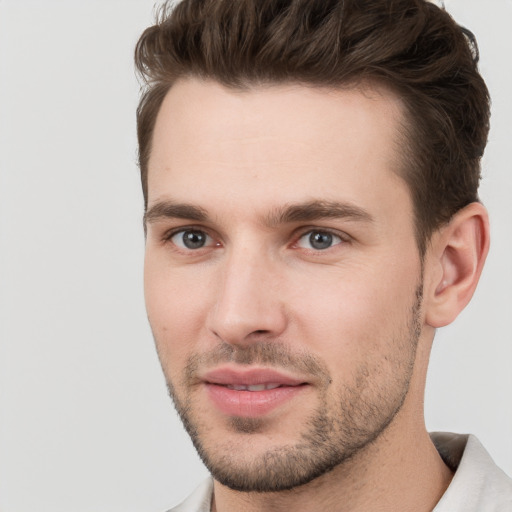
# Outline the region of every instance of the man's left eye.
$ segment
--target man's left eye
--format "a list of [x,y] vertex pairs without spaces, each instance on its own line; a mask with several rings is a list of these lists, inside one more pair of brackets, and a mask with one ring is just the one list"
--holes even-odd
[[299,238],[296,246],[303,248],[317,250],[324,250],[339,244],[343,241],[341,237],[332,233],[324,231],[310,231]]

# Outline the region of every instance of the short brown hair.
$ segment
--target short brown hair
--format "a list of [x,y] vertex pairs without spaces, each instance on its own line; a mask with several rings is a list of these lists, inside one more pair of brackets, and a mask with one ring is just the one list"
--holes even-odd
[[228,87],[245,88],[259,84],[296,82],[315,86],[344,87],[366,82],[384,85],[400,96],[406,109],[407,117],[403,140],[403,168],[398,171],[410,188],[414,206],[418,246],[423,255],[427,241],[434,230],[448,221],[460,209],[479,198],[480,160],[486,144],[489,126],[489,98],[486,86],[477,69],[478,51],[474,37],[468,30],[458,26],[446,11],[425,0],[183,0],[174,7],[169,3],[164,4],[154,26],[148,28],[139,39],[135,52],[135,65],[147,84],[137,111],[139,161],[145,204],[147,208],[147,176],[153,129],[159,109],[168,90],[177,79],[189,76],[212,79]]

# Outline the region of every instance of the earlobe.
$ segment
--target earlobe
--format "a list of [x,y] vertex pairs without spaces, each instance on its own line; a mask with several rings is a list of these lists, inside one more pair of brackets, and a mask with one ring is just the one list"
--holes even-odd
[[426,323],[435,328],[444,326],[452,322],[469,302],[477,286],[489,248],[490,239],[488,215],[484,206],[479,203],[472,203],[456,213],[447,225],[442,227],[433,238],[427,259],[429,286],[426,291],[429,295],[425,304]]

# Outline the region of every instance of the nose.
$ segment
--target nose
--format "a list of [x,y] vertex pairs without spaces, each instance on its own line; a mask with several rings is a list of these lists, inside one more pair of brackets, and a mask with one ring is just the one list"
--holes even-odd
[[207,326],[214,335],[226,343],[233,345],[243,345],[279,337],[287,327],[287,317],[282,296],[282,274],[279,270],[279,265],[270,257],[263,254],[257,249],[253,250],[246,248],[239,250],[234,250],[225,258],[216,280],[217,290],[215,294],[215,303],[208,316]]

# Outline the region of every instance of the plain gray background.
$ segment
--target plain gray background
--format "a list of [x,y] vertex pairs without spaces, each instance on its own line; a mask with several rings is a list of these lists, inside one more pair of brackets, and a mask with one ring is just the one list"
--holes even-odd
[[[142,226],[142,201],[136,164],[135,111],[139,91],[132,67],[132,50],[140,32],[152,22],[153,0],[74,1],[70,0],[0,0],[0,508],[2,512],[162,511],[183,498],[206,475],[178,421],[167,396],[144,311],[142,288],[143,237]],[[493,96],[492,130],[485,160],[481,196],[491,213],[493,243],[487,266],[473,302],[453,325],[439,332],[434,347],[426,399],[426,416],[429,429],[476,433],[500,465],[510,474],[512,470],[512,271],[511,141],[512,41],[508,35],[512,16],[512,0],[446,0],[446,9],[478,36],[481,52],[481,69]]]

